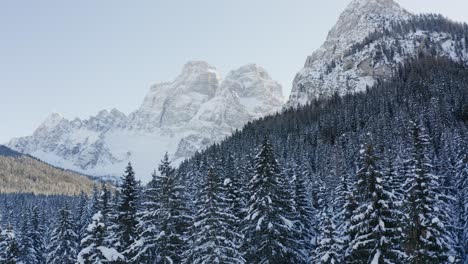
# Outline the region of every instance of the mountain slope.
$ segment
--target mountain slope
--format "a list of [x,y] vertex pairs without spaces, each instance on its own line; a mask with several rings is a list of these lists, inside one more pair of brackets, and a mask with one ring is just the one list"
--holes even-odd
[[86,120],[77,119],[68,120],[54,113],[29,137],[13,139],[7,145],[21,152],[30,154],[58,166],[92,175],[113,176],[120,175],[127,162],[133,161],[138,177],[145,181],[150,179],[150,175],[157,163],[167,150],[174,160],[181,160],[206,147],[225,138],[249,121],[279,111],[284,102],[280,85],[269,76],[265,69],[253,64],[229,72],[223,81],[216,69],[205,62],[195,61],[186,64],[181,73],[174,81],[153,85],[138,110],[127,116],[115,109],[110,111],[104,110]]
[[455,23],[437,15],[428,15],[416,16],[404,10],[394,0],[353,0],[339,18],[338,22],[329,33],[325,43],[307,59],[303,69],[295,77],[291,94],[287,104],[288,108],[303,105],[315,99],[331,97],[335,92],[341,95],[362,91],[374,85],[377,80],[390,77],[393,69],[399,64],[410,58],[415,58],[422,53],[449,58],[455,61],[468,62],[468,27],[464,24]]
[[53,194],[72,195],[76,195],[83,191],[90,194],[94,182],[90,179],[80,174],[54,167],[27,155],[23,155],[4,146],[0,146],[0,193],[30,193],[51,195]]
[[[194,202],[204,198],[199,195],[200,184],[212,170],[218,174],[219,182],[230,182],[233,177],[237,177],[241,200],[250,205],[252,201],[263,198],[263,204],[268,204],[270,212],[282,211],[281,203],[269,202],[265,196],[257,198],[256,191],[263,185],[257,183],[259,172],[266,168],[281,174],[289,185],[280,185],[298,201],[305,197],[307,207],[296,205],[298,214],[304,213],[305,208],[309,210],[303,223],[311,226],[310,236],[315,237],[324,234],[329,242],[330,233],[323,230],[322,211],[330,212],[338,228],[333,236],[362,242],[362,235],[348,236],[357,230],[361,232],[372,230],[377,238],[380,228],[370,229],[366,226],[349,230],[346,223],[350,219],[358,219],[356,226],[362,224],[369,215],[351,207],[352,213],[348,214],[350,206],[363,206],[365,200],[356,197],[363,197],[366,190],[375,199],[375,189],[366,189],[368,183],[358,178],[357,173],[368,173],[359,169],[369,160],[363,158],[363,146],[371,146],[376,151],[371,162],[372,170],[385,175],[385,186],[391,185],[398,202],[405,202],[398,210],[410,216],[405,207],[414,196],[402,195],[406,190],[405,180],[424,174],[437,175],[431,185],[441,187],[436,189],[441,192],[448,190],[457,200],[444,204],[444,195],[432,195],[434,202],[429,206],[439,206],[445,210],[433,211],[445,216],[437,222],[444,230],[444,241],[449,249],[437,251],[436,255],[441,258],[461,259],[464,253],[462,233],[466,234],[466,225],[459,221],[460,215],[466,207],[466,191],[460,187],[466,180],[466,159],[468,140],[468,67],[446,59],[425,57],[413,62],[407,62],[388,80],[379,83],[367,91],[344,96],[318,100],[301,108],[291,108],[278,115],[270,116],[250,123],[231,137],[181,164],[179,171],[190,189]],[[257,164],[264,138],[271,142],[278,170],[271,169],[273,162]],[[415,168],[407,161],[414,158],[415,152],[422,150],[428,161],[423,166],[429,169],[419,170],[414,177]],[[348,263],[354,261],[368,263],[372,256],[355,257],[338,251],[338,258],[352,258],[338,263]],[[397,227],[402,227],[417,222],[409,218],[399,218]],[[305,259],[321,259],[320,251],[309,250]],[[299,245],[316,248],[322,245],[305,238]],[[407,250],[404,239],[392,242],[392,246]],[[354,252],[356,247],[348,241],[343,245]],[[427,140],[422,148],[415,138],[423,138]],[[375,222],[386,227],[389,218]],[[263,186],[272,186],[271,181],[264,181]],[[357,191],[355,186],[365,186]],[[259,226],[256,220],[251,226]],[[408,256],[414,252],[409,249]],[[246,207],[249,213],[252,207]]]

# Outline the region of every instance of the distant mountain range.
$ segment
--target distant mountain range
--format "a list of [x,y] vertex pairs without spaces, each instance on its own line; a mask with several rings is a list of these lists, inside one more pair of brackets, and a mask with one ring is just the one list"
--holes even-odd
[[10,140],[8,146],[21,152],[30,154],[55,165],[87,174],[98,175],[120,175],[127,162],[133,161],[138,178],[149,181],[151,174],[167,150],[174,161],[189,157],[197,151],[223,139],[249,121],[274,113],[283,107],[284,100],[280,84],[272,79],[265,69],[253,64],[247,65],[231,72],[222,80],[216,68],[203,61],[192,61],[185,65],[180,75],[173,81],[154,85],[144,99],[140,108],[128,116],[115,109],[110,111],[104,110],[86,120],[77,119],[68,120],[55,113],[42,123],[31,136]]
[[380,81],[389,79],[404,61],[425,55],[448,58],[466,64],[468,60],[468,40],[464,37],[468,29],[466,25],[453,22],[438,15],[415,15],[402,8],[393,0],[353,0],[340,16],[337,23],[330,31],[324,44],[307,59],[303,69],[295,77],[291,94],[285,105],[280,85],[269,76],[265,69],[253,64],[242,67],[229,73],[223,80],[216,69],[205,62],[195,61],[187,63],[178,77],[171,82],[156,84],[150,89],[139,109],[128,115],[114,109],[110,111],[104,110],[86,120],[77,119],[68,120],[54,113],[30,136],[12,139],[8,144],[12,149],[35,156],[57,166],[92,175],[120,175],[126,163],[133,161],[138,178],[146,182],[166,150],[176,163],[231,135],[236,129],[240,129],[248,122],[290,107],[297,107],[318,99],[364,91]]

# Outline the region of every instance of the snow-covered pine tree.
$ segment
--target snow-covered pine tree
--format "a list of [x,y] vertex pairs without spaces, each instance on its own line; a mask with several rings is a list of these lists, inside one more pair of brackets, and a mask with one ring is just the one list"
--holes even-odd
[[157,258],[157,241],[159,234],[159,214],[161,209],[162,191],[162,178],[154,171],[152,174],[152,180],[147,185],[143,194],[143,202],[138,214],[139,215],[138,232],[139,235],[138,240],[131,245],[130,249],[132,257],[131,261],[137,263],[149,263]]
[[[129,162],[121,179],[121,184],[119,188],[119,197],[115,212],[114,221],[112,228],[112,241],[119,252],[124,252],[129,249],[133,242],[138,238],[137,229],[138,220],[137,217],[137,210],[139,199],[138,195],[139,193],[139,185],[135,177],[135,173],[131,164]],[[100,221],[107,221],[107,215],[104,215],[105,211],[101,211],[101,217]]]
[[373,145],[369,142],[360,150],[361,158],[361,167],[357,173],[358,208],[354,212],[350,228],[354,234],[350,241],[347,263],[365,264],[370,263],[380,264],[389,263],[401,263],[404,259],[404,253],[398,246],[402,239],[396,216],[400,213],[395,208],[393,201],[393,193],[388,184],[385,180],[377,163],[378,158],[374,155]]
[[228,202],[224,196],[226,191],[225,185],[223,180],[219,178],[214,168],[209,168],[206,178],[203,181],[203,187],[198,198],[199,210],[195,216],[194,227],[194,231],[192,235],[193,240],[187,253],[184,262],[189,263],[244,263],[243,257],[238,250],[239,246],[236,242],[240,241],[240,236],[235,225],[235,218],[230,209]]
[[341,241],[335,225],[331,216],[332,210],[326,207],[320,215],[320,223],[319,221],[320,232],[318,235],[317,243],[317,247],[314,254],[315,259],[312,263],[327,264],[335,264],[342,263],[341,258]]
[[82,241],[81,250],[78,255],[77,259],[79,264],[86,264],[121,263],[125,263],[125,257],[121,254],[114,248],[107,247],[105,246],[106,230],[107,228],[103,222],[103,215],[99,210],[92,218],[92,223],[88,225],[87,230],[87,235]]
[[296,209],[298,216],[298,220],[300,227],[300,240],[302,241],[301,246],[301,250],[303,250],[303,255],[310,257],[313,249],[312,244],[313,235],[312,220],[315,216],[314,215],[314,210],[312,206],[311,197],[309,189],[309,180],[306,175],[307,175],[305,170],[298,158],[290,162],[293,167],[292,171],[293,175],[294,200]]
[[30,210],[26,209],[25,209],[22,215],[21,219],[21,223],[19,223],[18,237],[19,249],[20,254],[19,255],[19,260],[24,263],[33,263],[31,254],[32,248],[32,243],[30,237],[29,238],[30,227],[29,222],[30,224]]
[[408,256],[407,263],[443,263],[449,259],[449,247],[445,227],[440,216],[441,211],[438,190],[439,185],[438,178],[431,173],[432,167],[428,152],[429,139],[422,125],[411,122],[411,137],[413,141],[412,154],[409,160],[409,170],[405,187],[406,196],[405,201],[406,213],[408,216],[408,221],[406,227],[406,249]]
[[334,195],[335,197],[334,202],[334,206],[336,213],[333,219],[337,226],[337,231],[339,235],[339,241],[341,241],[342,245],[340,252],[340,259],[342,260],[346,259],[346,255],[349,250],[348,245],[349,247],[350,239],[354,236],[354,232],[350,228],[353,214],[357,207],[357,202],[354,195],[355,193],[353,189],[354,184],[350,181],[347,174],[343,174],[338,185],[335,189]]
[[74,210],[74,214],[73,221],[76,235],[77,233],[77,238],[76,242],[78,246],[77,251],[81,250],[80,246],[80,242],[86,235],[86,229],[89,224],[90,220],[92,216],[90,213],[90,210],[88,210],[88,204],[89,202],[86,193],[82,192],[81,191],[79,198],[79,199],[76,210]]
[[458,212],[457,213],[459,227],[458,228],[458,239],[459,243],[458,248],[460,252],[461,258],[461,263],[465,264],[468,263],[468,157],[466,144],[464,144],[462,139],[458,135],[456,139],[458,147],[456,162],[456,186],[457,192],[456,196]]
[[443,137],[449,137],[443,141],[447,142],[447,151],[439,152],[437,157],[432,159],[435,165],[434,169],[439,177],[439,188],[436,190],[438,194],[438,208],[444,208],[438,213],[438,217],[444,225],[444,229],[446,230],[447,240],[449,247],[450,263],[459,263],[463,257],[463,253],[462,242],[460,241],[459,232],[462,225],[459,215],[460,210],[459,201],[460,196],[458,195],[457,186],[457,159],[458,159],[453,138],[455,138],[453,134],[444,134]]
[[154,262],[167,264],[172,263],[180,263],[183,255],[187,247],[186,242],[187,233],[192,221],[189,210],[186,206],[187,202],[186,190],[181,180],[181,178],[170,164],[168,156],[166,154],[158,169],[160,173],[161,181],[160,205],[156,212],[158,216],[158,227],[159,233],[157,237],[158,251],[158,255]]
[[28,234],[28,236],[31,242],[31,246],[29,256],[32,263],[44,263],[46,260],[46,243],[45,236],[46,232],[43,224],[43,220],[40,209],[36,205],[31,209],[30,216],[30,225],[29,223],[30,228]]
[[245,241],[246,245],[246,263],[304,263],[306,260],[298,249],[296,222],[297,218],[289,190],[288,181],[281,176],[280,168],[275,158],[272,146],[266,137],[261,146],[261,150],[255,158],[255,173],[250,181],[249,185],[251,197],[248,203],[248,211],[246,225],[244,233],[246,237]]
[[14,231],[12,226],[9,224],[6,229],[3,230],[0,235],[0,263],[5,264],[17,264],[22,262],[19,262],[20,252],[20,246],[17,241],[16,235]]
[[318,237],[320,233],[320,220],[321,212],[328,206],[327,201],[329,195],[327,187],[325,183],[324,175],[320,174],[316,174],[309,176],[314,180],[311,186],[311,192],[312,214],[312,218],[310,218],[311,226],[312,239],[311,243],[312,251],[312,259],[315,259],[315,250],[318,246]]
[[112,221],[113,206],[114,206],[112,198],[112,194],[110,189],[109,188],[108,184],[102,182],[100,190],[100,193],[98,197],[98,203],[96,206],[103,216],[103,222],[106,226],[110,226]]
[[[72,222],[70,209],[66,208],[62,208],[59,212],[58,220],[56,222],[54,230],[52,232],[51,240],[48,246],[47,263],[54,264],[72,264],[76,263],[77,255],[77,235],[75,232],[74,224]],[[33,262],[36,263],[44,263],[42,262]]]
[[235,164],[233,156],[229,155],[227,159],[225,168],[224,169],[224,182],[226,190],[226,198],[228,202],[229,208],[235,218],[236,219],[232,219],[237,223],[234,227],[237,231],[240,231],[240,221],[245,218],[245,192],[244,187],[243,180],[237,169],[235,168]]
[[[96,214],[99,210],[100,212],[99,203],[99,197],[101,193],[96,184],[94,184],[93,187],[91,197],[89,200],[88,207],[88,214],[90,217],[89,221],[95,213]],[[88,225],[87,225],[83,228],[86,230]],[[90,220],[88,224],[91,222]]]

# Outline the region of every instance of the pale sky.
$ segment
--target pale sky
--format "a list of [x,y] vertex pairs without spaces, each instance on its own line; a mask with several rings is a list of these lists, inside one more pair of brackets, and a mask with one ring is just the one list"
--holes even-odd
[[[293,77],[302,67],[307,56],[320,46],[349,0],[235,0],[164,0],[129,1],[125,0],[84,0],[74,1],[52,0],[0,0],[0,119],[2,123],[0,131],[0,143],[4,143],[13,137],[29,135],[52,112],[58,112],[68,118],[80,117],[85,118],[95,114],[100,110],[116,108],[126,113],[136,110],[150,86],[155,83],[174,79],[187,60],[204,60],[217,67],[224,76],[228,71],[249,63],[256,63],[266,68],[272,77],[283,85],[284,95],[289,94]],[[440,13],[457,21],[468,21],[468,0],[397,0],[403,7],[415,13],[424,12]]]

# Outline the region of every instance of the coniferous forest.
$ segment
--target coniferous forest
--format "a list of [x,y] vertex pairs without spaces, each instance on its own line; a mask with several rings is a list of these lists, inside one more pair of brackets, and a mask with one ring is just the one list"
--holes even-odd
[[167,156],[156,166],[150,183],[143,185],[137,181],[131,163],[124,171],[118,187],[104,185],[96,187],[91,195],[82,194],[78,197],[0,194],[1,231],[0,244],[0,263],[313,263],[468,263],[468,69],[464,65],[446,60],[422,56],[395,69],[393,77],[362,93],[315,101],[300,109],[291,109],[250,123],[224,141],[199,153],[174,169]]

